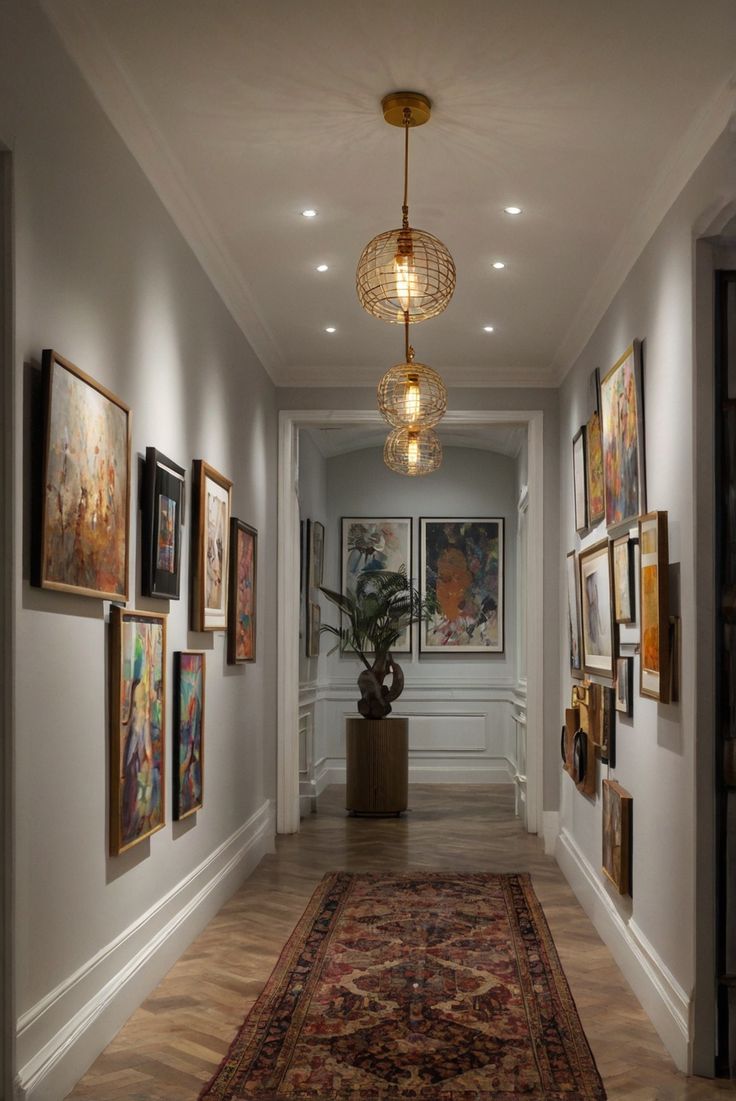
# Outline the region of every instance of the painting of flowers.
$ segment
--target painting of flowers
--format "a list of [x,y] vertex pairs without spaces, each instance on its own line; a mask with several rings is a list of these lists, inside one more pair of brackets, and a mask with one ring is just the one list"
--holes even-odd
[[206,658],[204,653],[193,651],[181,651],[174,654],[175,683],[174,688],[174,735],[173,758],[175,779],[174,788],[174,818],[183,819],[203,806],[204,740],[204,711]]
[[635,341],[600,381],[600,402],[606,526],[610,528],[628,522],[634,522],[646,508],[642,382],[640,342]]
[[193,527],[193,556],[191,616],[193,630],[202,631],[227,630],[227,612],[229,545],[232,482],[203,460],[194,460],[194,480],[195,521]]
[[[386,571],[395,572],[405,571],[408,578],[412,576],[411,532],[412,522],[411,517],[373,518],[343,517],[341,526],[342,542],[342,592],[354,593],[356,582],[362,572]],[[392,651],[398,653],[411,653],[411,628],[406,628]]]
[[231,554],[229,606],[228,647],[228,663],[233,664],[256,661],[256,563],[257,531],[237,518],[232,518],[230,535]]
[[420,586],[421,596],[435,609],[421,625],[420,647],[423,652],[503,652],[504,646],[504,518],[422,518],[420,522],[421,534],[421,559]]

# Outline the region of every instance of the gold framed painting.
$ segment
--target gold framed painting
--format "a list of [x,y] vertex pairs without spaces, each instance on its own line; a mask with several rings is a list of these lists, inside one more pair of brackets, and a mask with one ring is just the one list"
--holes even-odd
[[615,781],[604,779],[602,783],[602,871],[620,894],[631,894],[632,812],[633,801],[631,795],[627,792]]
[[587,483],[588,526],[593,527],[604,519],[605,511],[602,440],[599,412],[594,412],[587,424],[585,434],[585,441],[586,449],[585,464]]
[[193,466],[193,496],[192,553],[193,567],[191,571],[191,629],[197,631],[218,631],[227,629],[228,588],[228,573],[232,482],[203,460],[195,460]]
[[615,643],[609,546],[608,540],[604,540],[581,552],[579,556],[581,580],[581,608],[583,647],[583,668],[586,673],[599,675],[613,679]]
[[625,523],[633,524],[646,507],[644,431],[641,355],[641,343],[635,340],[600,380],[600,405],[606,526],[609,530]]
[[643,516],[639,519],[641,652],[640,659],[640,695],[665,703],[670,702],[671,683],[669,598],[668,518],[666,511],[654,511]]
[[230,586],[228,612],[228,663],[232,665],[256,661],[257,530],[234,516],[231,521],[231,545]]

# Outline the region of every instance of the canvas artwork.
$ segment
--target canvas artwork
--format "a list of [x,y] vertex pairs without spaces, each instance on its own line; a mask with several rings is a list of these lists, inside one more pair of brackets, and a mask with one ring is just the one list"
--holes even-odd
[[166,616],[126,610],[113,605],[110,618],[111,632],[111,741],[110,852],[114,855],[124,851],[163,827],[165,820],[165,770]]
[[422,598],[435,604],[436,610],[420,627],[420,649],[425,652],[502,652],[504,648],[504,519],[497,518],[422,518],[420,522],[421,536],[421,556],[420,589]]
[[174,654],[174,731],[173,758],[175,782],[174,787],[174,817],[179,821],[203,807],[204,745],[204,714],[206,658],[204,652],[180,651]]
[[604,779],[602,783],[602,816],[603,820],[602,839],[602,871],[621,894],[632,894],[631,877],[632,811],[633,799],[617,782]]
[[192,528],[193,556],[191,614],[193,631],[225,630],[227,626],[227,607],[230,519],[232,482],[202,460],[195,460],[193,484],[194,489],[195,515]]
[[185,471],[155,448],[147,447],[143,492],[142,541],[142,592],[145,596],[178,599],[180,594],[180,568],[185,476]]
[[130,437],[131,415],[126,404],[53,350],[43,351],[45,442],[42,480],[40,548],[34,556],[34,583],[46,588],[120,601],[128,598],[128,544],[130,483]]
[[610,528],[626,522],[633,523],[646,508],[641,360],[640,343],[636,340],[600,381],[600,402],[606,526]]
[[617,623],[628,624],[635,620],[635,590],[633,544],[628,534],[612,541],[611,548],[614,602],[614,616]]
[[605,517],[603,462],[602,439],[599,414],[594,412],[587,424],[585,433],[588,515],[588,522],[591,527],[597,524]]
[[614,631],[612,605],[610,559],[607,539],[580,553],[582,625],[583,629],[583,667],[586,672],[614,678]]
[[617,711],[628,716],[633,715],[633,657],[618,657],[616,664],[615,706]]
[[308,521],[308,550],[309,584],[311,588],[318,588],[323,584],[324,562],[324,526],[320,521]]
[[[412,521],[410,517],[371,518],[361,517],[342,517],[341,529],[342,592],[354,592],[357,579],[363,571],[386,571],[395,572],[404,571],[410,578],[412,574],[412,554],[411,541]],[[411,629],[407,628],[394,646],[394,653],[411,653]]]
[[228,644],[228,663],[235,664],[256,661],[256,579],[257,531],[237,518],[231,520],[231,551]]
[[567,555],[567,582],[570,670],[573,677],[579,678],[583,676],[582,663],[582,651],[579,571],[577,553],[573,551]]
[[307,657],[318,657],[320,652],[321,609],[319,604],[313,602],[309,603],[307,618]]
[[639,521],[641,626],[640,695],[666,703],[670,701],[670,672],[668,566],[668,536],[667,513],[659,511],[642,516]]
[[588,525],[587,484],[585,446],[585,427],[583,426],[573,439],[573,479],[575,528],[578,533],[586,532]]

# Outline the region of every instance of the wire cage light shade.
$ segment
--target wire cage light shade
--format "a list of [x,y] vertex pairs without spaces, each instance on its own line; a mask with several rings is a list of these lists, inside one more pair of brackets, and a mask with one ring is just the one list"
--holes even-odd
[[438,437],[432,429],[395,428],[388,436],[384,448],[384,461],[387,467],[397,473],[409,476],[423,476],[438,469],[442,461],[442,448]]
[[406,427],[420,429],[433,427],[441,420],[447,409],[447,390],[439,373],[426,364],[415,362],[411,351],[407,361],[393,366],[380,379],[377,393],[380,412],[393,427]]
[[375,237],[365,246],[358,263],[356,275],[356,290],[361,304],[366,311],[379,319],[392,323],[416,323],[438,315],[446,308],[454,292],[456,281],[456,270],[451,254],[440,240],[428,232],[407,226],[382,233]]

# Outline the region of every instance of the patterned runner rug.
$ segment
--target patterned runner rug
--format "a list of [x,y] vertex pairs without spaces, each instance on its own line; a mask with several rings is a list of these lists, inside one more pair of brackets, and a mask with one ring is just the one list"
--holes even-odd
[[527,875],[439,873],[330,874],[322,881],[215,1077],[200,1095],[201,1101],[515,1101],[602,1101],[606,1096],[545,920]]

